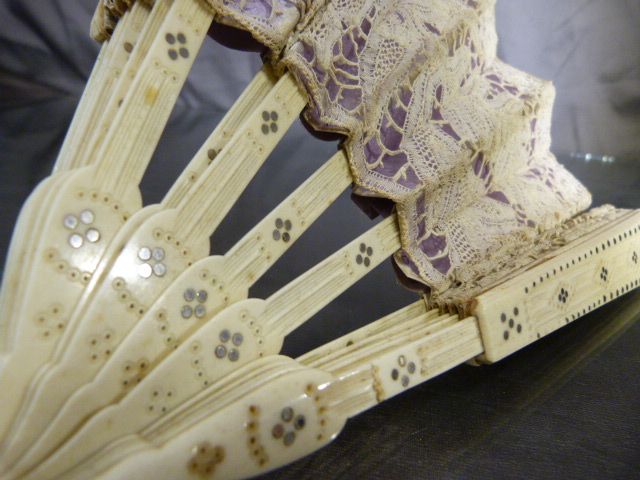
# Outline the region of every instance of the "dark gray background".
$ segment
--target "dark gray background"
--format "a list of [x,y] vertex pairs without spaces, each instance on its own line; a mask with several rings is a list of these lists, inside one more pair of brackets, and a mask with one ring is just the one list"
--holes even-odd
[[[637,321],[640,297],[632,293],[497,364],[481,368],[462,366],[350,420],[341,436],[330,447],[264,478],[468,479],[640,478],[640,326]],[[554,81],[558,90],[553,127],[553,151],[594,192],[594,204],[610,202],[622,207],[640,208],[640,0],[499,0],[497,8],[501,58],[519,68]],[[50,171],[99,47],[87,35],[95,0],[1,0],[0,5],[0,259],[2,264],[19,207],[37,182]],[[258,55],[227,50],[210,40],[206,41],[142,185],[145,203],[159,202],[164,192],[260,66]],[[295,124],[212,239],[212,253],[222,253],[331,155],[337,145],[315,140]],[[390,265],[386,262],[288,338],[284,353],[297,355],[407,304],[415,297],[396,285]],[[253,289],[251,295],[264,298],[372,225],[344,194]],[[587,153],[616,156],[616,162],[605,165],[576,158]]]

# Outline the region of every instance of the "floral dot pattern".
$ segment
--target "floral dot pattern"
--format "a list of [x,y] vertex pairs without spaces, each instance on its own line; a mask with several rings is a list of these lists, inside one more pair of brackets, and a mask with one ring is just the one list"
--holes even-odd
[[261,130],[264,135],[268,135],[270,133],[276,133],[278,130],[278,113],[275,111],[262,111],[262,117],[263,123],[261,127]]
[[138,252],[138,258],[144,262],[138,268],[139,275],[143,278],[148,278],[154,275],[158,277],[164,276],[167,272],[167,268],[163,261],[165,257],[165,252],[163,248],[157,247],[153,248],[143,247]]
[[238,361],[240,357],[240,353],[239,348],[242,344],[244,340],[242,333],[236,332],[232,334],[230,330],[225,329],[220,332],[219,338],[221,343],[214,349],[214,353],[215,357],[221,360],[227,358],[233,362]]
[[208,298],[208,294],[206,290],[201,290],[197,291],[193,288],[187,288],[184,292],[183,297],[187,303],[181,307],[181,315],[184,319],[188,319],[194,316],[197,318],[203,318],[206,314],[206,308],[204,304]]
[[290,241],[291,237],[289,232],[291,231],[292,227],[292,223],[289,219],[285,219],[277,218],[274,223],[275,228],[272,234],[274,240],[277,241],[281,240],[286,243]]
[[187,42],[187,38],[183,33],[179,33],[175,35],[171,33],[167,33],[165,36],[165,40],[170,47],[167,51],[168,56],[171,60],[175,61],[181,58],[185,59],[189,57],[189,51],[186,46]]
[[412,361],[408,361],[405,355],[400,355],[397,360],[398,365],[397,368],[393,368],[391,371],[391,377],[393,381],[399,381],[403,388],[407,388],[411,383],[412,376],[416,373],[417,369],[416,364]]
[[188,464],[188,472],[202,478],[207,478],[214,475],[217,465],[223,462],[226,454],[225,449],[221,446],[217,446],[213,447],[209,442],[203,442],[194,447],[192,457]]
[[520,314],[518,307],[514,307],[514,309],[510,312],[502,313],[500,317],[501,323],[504,325],[503,338],[505,341],[509,340],[514,332],[520,334],[523,329],[522,324],[518,322],[519,312]]
[[373,248],[369,246],[368,247],[365,243],[361,243],[359,247],[359,252],[356,256],[356,263],[359,265],[363,265],[368,268],[371,264],[371,257],[373,254]]
[[77,250],[87,243],[95,243],[99,241],[101,237],[99,230],[92,226],[95,220],[95,214],[90,210],[87,209],[82,211],[77,215],[70,214],[65,216],[62,222],[64,227],[68,230],[72,231],[68,239],[69,246]]
[[296,432],[304,429],[306,423],[306,419],[304,415],[297,415],[292,407],[284,407],[281,412],[280,417],[281,421],[274,425],[272,429],[272,437],[277,440],[281,440],[285,446],[292,446],[296,439]]

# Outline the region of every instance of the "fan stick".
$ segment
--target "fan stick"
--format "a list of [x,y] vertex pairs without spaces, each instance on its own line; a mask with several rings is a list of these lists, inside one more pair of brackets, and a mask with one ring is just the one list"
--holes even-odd
[[[396,215],[388,218],[335,253],[266,300],[252,299],[242,301],[228,307],[205,324],[163,361],[115,405],[106,408],[87,421],[61,448],[78,460],[119,437],[142,429],[173,408],[247,363],[264,356],[274,355],[280,350],[285,334],[301,324],[398,249],[400,245]],[[282,309],[282,302],[295,298],[293,310]],[[175,375],[186,367],[193,375]],[[365,251],[361,253],[361,244],[366,244]],[[51,458],[59,456],[56,451]]]
[[[251,362],[200,393],[138,434],[115,442],[81,464],[83,468],[70,470],[60,478],[88,478],[98,474],[101,466],[110,466],[122,458],[127,450],[148,456],[150,444],[162,446],[173,441],[184,441],[185,432],[191,441],[189,452],[197,444],[201,425],[209,425],[207,441],[217,436],[217,432],[225,432],[225,457],[233,466],[231,470],[221,464],[220,478],[238,478],[257,474],[293,460],[328,443],[339,431],[346,420],[345,405],[356,403],[368,407],[377,402],[373,378],[362,387],[362,372],[372,373],[371,363],[387,366],[397,365],[397,357],[422,347],[423,351],[429,349],[432,359],[438,361],[440,351],[447,352],[454,346],[450,343],[442,344],[442,338],[460,338],[460,328],[447,326],[451,315],[437,316],[436,311],[426,312],[423,302],[419,302],[333,342],[329,348],[335,354],[351,357],[348,370],[353,374],[339,378],[329,370],[322,371],[304,364],[304,358],[297,362],[278,356],[270,356]],[[165,462],[170,478],[181,478],[175,470],[193,467],[188,461]],[[288,448],[281,448],[285,439],[274,427],[280,422],[288,425],[296,436],[288,436]],[[47,462],[34,471],[60,474],[64,467]],[[469,342],[475,319],[469,318],[463,324],[465,344]],[[373,342],[370,351],[354,356],[358,343],[365,340]],[[294,417],[284,423],[281,412],[288,407],[293,409]],[[476,347],[469,357],[482,351],[476,325],[474,339]],[[301,414],[306,420],[301,428],[294,428],[293,422]],[[433,327],[432,340],[423,337],[425,326]],[[405,340],[412,335],[419,339],[414,347]],[[324,346],[309,354],[322,357]],[[401,323],[415,322],[412,329],[402,328]],[[55,454],[52,460],[64,452],[66,445]],[[395,322],[385,325],[389,317],[395,317]],[[396,336],[397,329],[405,330],[404,334]],[[129,459],[125,459],[121,466],[129,465]],[[226,426],[219,422],[226,416]],[[266,448],[255,450],[262,443]],[[124,471],[117,465],[119,475]],[[251,428],[252,417],[256,426]],[[343,346],[336,349],[335,342]],[[242,458],[242,467],[237,463]],[[176,451],[184,452],[179,446]]]
[[[224,448],[225,456],[215,465],[217,478],[239,478],[263,472],[298,458],[324,445],[338,432],[345,419],[469,359],[496,360],[550,332],[588,311],[636,287],[640,272],[636,259],[640,244],[640,211],[635,211],[541,258],[534,265],[523,269],[477,297],[476,316],[457,321],[456,316],[446,315],[434,318],[419,304],[407,307],[404,323],[395,313],[386,324],[372,324],[301,357],[298,362],[314,369],[303,374],[283,360],[281,378],[274,371],[265,383],[251,373],[260,370],[264,358],[250,363],[198,394],[140,432],[104,448],[69,472],[79,478],[88,478],[113,466],[101,479],[121,478],[145,465],[150,467],[144,474],[162,478],[179,478],[199,467],[198,447]],[[305,416],[305,430],[295,430],[294,442],[284,449],[274,427],[281,421],[281,412],[288,407]],[[517,332],[517,323],[512,326],[499,312],[512,311],[514,304],[521,306],[518,316],[522,336],[516,347],[506,342],[504,332],[510,328]],[[556,290],[562,291],[564,284],[572,286],[566,302],[557,299]],[[538,289],[539,293],[518,304],[526,288]],[[255,437],[262,449],[246,448]],[[603,266],[611,277],[606,281],[599,277]],[[320,377],[314,384],[318,369],[332,377]],[[584,289],[589,295],[571,295]],[[558,313],[558,301],[567,307]],[[51,460],[64,453],[65,445]],[[253,420],[256,428],[246,430]],[[409,324],[410,328],[402,328],[402,323]],[[269,365],[277,367],[270,358]]]
[[[20,375],[14,374],[16,365],[9,369],[10,356],[5,362],[5,367],[0,375],[0,390],[6,391],[27,383],[40,365],[30,361],[34,351],[49,352],[55,343],[54,338],[64,331],[66,318],[90,278],[109,241],[129,217],[131,212],[140,209],[139,181],[200,45],[212,20],[212,15],[196,0],[174,1],[165,14],[159,7],[164,1],[157,2],[145,27],[144,36],[160,15],[161,27],[114,121],[119,127],[110,131],[93,165],[65,173],[65,183],[58,184],[55,198],[49,203],[47,219],[34,237],[42,238],[40,244],[30,252],[35,260],[27,281],[23,282],[25,303],[15,314],[21,319],[18,329],[23,325],[50,323],[43,331],[46,342],[28,335],[8,340],[28,351],[27,363],[21,362],[17,365]],[[0,417],[0,439],[4,436],[22,397],[18,393],[5,400]],[[183,33],[190,52],[172,62],[167,36],[171,33],[175,44],[178,34]],[[56,275],[61,273],[73,281],[64,284],[63,292],[56,288]],[[135,158],[135,162],[126,162],[130,158]],[[133,135],[122,135],[123,131]],[[27,327],[28,333],[34,332]],[[16,331],[16,337],[22,336]]]
[[[206,322],[230,304],[247,298],[250,286],[262,276],[352,181],[345,152],[340,151],[239,241],[226,255],[208,257],[195,263],[173,282],[135,326],[102,367],[94,363],[82,365],[83,372],[70,375],[74,380],[67,380],[68,395],[72,395],[57,414],[59,405],[47,395],[47,404],[37,407],[37,415],[53,419],[35,443],[13,468],[11,472],[20,472],[38,462],[87,418],[101,408],[119,400],[161,361]],[[91,379],[84,387],[78,379]],[[30,423],[30,432],[38,433]]]
[[248,114],[258,109],[263,100],[276,85],[278,78],[273,72],[269,64],[265,64],[255,76],[218,125],[180,175],[164,198],[162,203],[165,208],[176,208],[182,200],[207,168],[219,154],[236,132],[240,129]]
[[[103,117],[107,104],[116,88],[116,84],[125,80],[130,80],[129,72],[136,70],[144,55],[132,54],[143,27],[150,14],[150,8],[142,2],[136,2],[124,14],[118,23],[112,37],[103,43],[100,53],[86,86],[73,118],[53,169],[53,173],[69,170],[90,164],[92,157],[86,154],[89,144]],[[137,66],[131,66],[128,62],[130,58],[137,61]]]
[[[87,154],[87,149],[92,138],[97,145],[100,138],[95,132],[106,130],[113,122],[111,117],[103,120],[103,127],[99,127],[119,76],[119,84],[126,84],[119,90],[124,92],[131,82],[132,75],[122,75],[125,65],[130,65],[131,74],[136,71],[144,56],[139,54],[129,58],[129,46],[135,45],[143,25],[149,16],[149,8],[139,1],[123,17],[110,41],[104,43],[97,61],[79,104],[54,167],[54,174],[91,164],[95,156]],[[14,313],[24,300],[23,289],[17,288],[25,283],[31,272],[33,256],[27,254],[37,247],[40,236],[34,232],[35,226],[44,224],[50,212],[41,205],[48,205],[53,201],[64,178],[48,179],[29,197],[29,204],[24,207],[12,238],[12,247],[7,258],[5,269],[2,295],[0,301],[0,329],[7,333],[0,335],[4,342],[13,336],[17,317]],[[2,350],[9,349],[9,344],[4,344]],[[115,102],[116,108],[121,99]]]
[[[63,378],[68,388],[72,384],[81,385],[89,380],[81,371],[79,359],[85,359],[98,367],[106,360],[147,309],[176,277],[197,260],[209,253],[208,238],[231,207],[257,170],[303,108],[305,100],[291,76],[286,74],[263,101],[257,111],[253,112],[190,191],[208,189],[211,196],[202,198],[198,209],[192,210],[187,196],[178,209],[161,210],[159,206],[152,206],[138,212],[108,248],[105,258],[88,285],[85,296],[74,312],[50,362],[39,375],[39,381],[30,387],[13,427],[10,444],[5,447],[3,461],[11,466],[32,443],[34,438],[48,423],[47,408],[66,400],[68,392],[59,388],[59,379]],[[189,218],[201,235],[191,241],[183,241],[171,232],[184,232],[175,226],[183,218]],[[269,117],[271,123],[278,125],[265,133],[261,127],[265,124],[264,111],[280,111],[276,118]],[[209,187],[208,183],[224,182],[227,176],[233,177],[233,181],[223,187],[219,192]],[[262,141],[253,140],[255,132],[262,132]],[[19,429],[24,419],[28,419],[28,429]],[[34,416],[25,412],[39,411],[40,404],[44,411]],[[47,353],[41,349],[37,352],[43,359]],[[145,249],[149,251],[149,258],[142,254]],[[162,252],[162,258],[157,258],[157,252]]]

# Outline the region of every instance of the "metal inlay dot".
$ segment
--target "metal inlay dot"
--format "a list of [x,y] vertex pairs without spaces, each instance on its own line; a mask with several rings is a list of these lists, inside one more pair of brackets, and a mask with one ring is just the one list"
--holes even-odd
[[358,264],[362,264],[363,260],[362,256],[359,253],[356,257],[356,263]]
[[284,437],[284,444],[285,446],[289,446],[293,444],[295,440],[295,432],[291,431],[289,433],[288,431]]
[[191,317],[193,312],[191,307],[187,306],[183,306],[181,312],[182,317],[186,319]]
[[277,241],[278,240],[281,238],[281,234],[279,230],[274,230],[273,233],[273,239]]
[[159,263],[153,266],[153,272],[158,276],[163,276],[166,274],[167,270],[166,266],[162,263]]
[[398,361],[399,366],[404,367],[406,364],[406,359],[404,355],[400,355],[402,356],[399,356]]
[[95,218],[93,212],[90,210],[85,210],[80,213],[80,221],[86,225],[89,225],[93,223]]
[[370,257],[373,253],[373,251],[372,247],[368,247],[367,249],[367,253]]
[[281,218],[277,218],[275,222],[275,224],[278,229],[282,228],[284,223],[282,219]]
[[184,295],[185,300],[189,302],[194,300],[196,296],[196,292],[193,288],[189,288],[185,290]]
[[84,239],[81,234],[73,233],[69,238],[69,244],[74,248],[80,248],[84,243]]
[[229,358],[229,360],[234,362],[238,360],[240,355],[239,351],[235,349],[231,349],[228,356]]
[[125,42],[124,44],[124,48],[127,53],[131,53],[133,49],[133,45],[129,42]]
[[182,33],[178,33],[177,38],[178,42],[182,43],[180,44],[185,44],[187,40],[185,35]]
[[371,266],[370,265],[370,259],[367,257],[365,257],[364,260],[364,265],[367,267]]
[[142,247],[139,251],[138,256],[140,259],[145,261],[150,259],[151,257],[151,250],[147,247]]
[[175,60],[178,58],[178,54],[174,49],[170,49],[168,52],[168,57],[169,55],[170,59]]
[[281,438],[284,434],[285,430],[283,425],[282,424],[278,424],[273,427],[272,432],[272,436],[277,439]]
[[294,428],[299,430],[303,428],[305,426],[306,422],[305,418],[303,415],[299,415],[295,418],[294,423]]
[[181,56],[186,59],[187,58],[189,57],[189,50],[186,48],[183,47],[179,49],[180,56]]
[[361,243],[359,249],[360,247],[360,252],[364,253],[366,250],[366,245],[363,243]]
[[262,112],[262,117],[264,121],[268,121],[270,118],[269,112],[265,111]]
[[282,239],[285,243],[290,241],[290,234],[288,232],[284,232],[282,235]]
[[174,44],[176,39],[174,35],[170,33],[167,33],[165,37],[166,41],[170,44]]
[[399,376],[399,373],[397,369],[393,369],[391,373],[391,376],[393,380],[397,380]]
[[76,228],[78,224],[78,219],[73,215],[68,215],[64,217],[63,221],[63,225],[68,229],[72,230]]
[[138,267],[138,272],[140,276],[144,278],[148,278],[152,275],[153,271],[151,266],[148,264],[143,264]]
[[202,305],[197,305],[194,310],[195,314],[197,318],[201,318],[205,316],[206,312],[206,308]]
[[407,367],[408,372],[411,374],[415,373],[416,367],[415,363],[411,362],[410,362]]
[[271,114],[271,120],[276,121],[278,120],[278,115],[276,111],[272,111]]
[[263,124],[261,128],[261,130],[263,134],[267,134],[269,133],[269,129],[268,125],[264,124]]
[[284,223],[284,226],[287,231],[291,230],[292,226],[292,222],[290,220],[286,220]]
[[220,345],[216,347],[215,352],[216,357],[222,359],[220,358],[224,358],[226,355],[227,350],[225,346],[221,345]]
[[197,298],[198,302],[202,303],[206,302],[206,301],[208,297],[207,291],[203,290],[199,290],[197,294]]
[[86,238],[89,242],[93,243],[97,242],[100,238],[100,234],[98,230],[92,228],[87,230],[86,234]]
[[242,344],[243,340],[243,335],[240,333],[235,333],[232,340],[234,344],[234,345],[239,346]]
[[225,329],[220,334],[220,339],[222,342],[226,342],[231,338],[231,334],[229,330]]
[[163,260],[165,256],[165,253],[163,249],[161,248],[155,248],[152,253],[153,258],[156,260]]
[[403,387],[407,387],[409,385],[409,381],[410,381],[408,376],[404,375],[403,377],[402,375],[401,383]]
[[283,421],[288,422],[292,420],[294,415],[294,410],[290,407],[284,407],[281,413],[281,417]]
[[275,123],[271,123],[270,127],[271,131],[275,133],[276,131],[277,133],[278,127],[276,123]]

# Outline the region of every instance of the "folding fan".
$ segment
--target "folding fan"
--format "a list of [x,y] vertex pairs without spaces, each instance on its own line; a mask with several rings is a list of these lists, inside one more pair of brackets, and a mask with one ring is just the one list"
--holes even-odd
[[[322,447],[337,435],[347,418],[459,364],[495,362],[638,286],[640,275],[640,213],[606,206],[586,211],[591,195],[548,151],[553,87],[497,60],[493,0],[386,1],[382,0],[158,0],[147,3],[105,0],[98,6],[91,33],[104,44],[53,171],[26,203],[14,232],[0,303],[2,343],[0,433],[0,470],[4,478],[241,478],[269,470]],[[269,49],[265,65],[206,141],[160,203],[143,207],[138,186],[186,77],[213,21],[246,30]],[[345,135],[340,150],[223,255],[209,255],[209,239],[278,142],[302,111],[314,129]],[[295,360],[278,355],[285,337],[389,256],[394,258],[401,281],[420,290],[420,301]],[[248,298],[250,288],[346,188],[352,185],[361,202],[387,217],[266,299]]]

